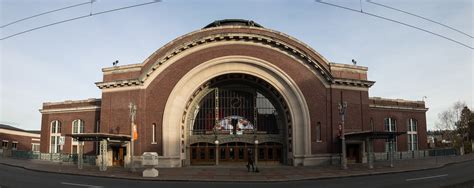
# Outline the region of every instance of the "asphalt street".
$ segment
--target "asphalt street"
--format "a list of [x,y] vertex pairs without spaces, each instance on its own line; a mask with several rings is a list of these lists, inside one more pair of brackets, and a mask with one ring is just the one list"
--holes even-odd
[[474,160],[466,162],[448,165],[442,168],[420,171],[379,175],[364,176],[303,181],[250,183],[246,182],[200,182],[178,181],[147,181],[106,178],[83,176],[68,175],[53,173],[47,173],[28,170],[22,168],[0,165],[0,188],[46,187],[83,188],[112,188],[131,187],[135,188],[142,187],[158,187],[162,188],[191,187],[222,188],[241,188],[264,187],[281,188],[298,187],[322,187],[326,188],[337,187],[382,187],[386,188],[433,187],[465,187],[474,188]]

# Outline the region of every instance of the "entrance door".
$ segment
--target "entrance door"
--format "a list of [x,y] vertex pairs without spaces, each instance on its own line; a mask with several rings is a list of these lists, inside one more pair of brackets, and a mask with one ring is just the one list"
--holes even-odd
[[121,147],[119,146],[117,147],[112,147],[113,155],[113,165],[116,166],[123,166],[124,164],[125,147]]
[[350,163],[359,163],[361,162],[360,149],[360,144],[347,144],[347,162]]
[[[228,143],[220,144],[217,152],[219,153],[219,164],[247,164],[249,157],[255,157],[254,152],[255,148],[254,144],[250,144],[241,142],[232,142]],[[214,144],[204,143],[197,143],[190,146],[190,159],[192,165],[211,165],[215,164],[215,155],[216,149]],[[282,145],[278,143],[263,143],[258,146],[257,156],[260,164],[278,164],[282,162]],[[248,154],[252,154],[251,156]]]

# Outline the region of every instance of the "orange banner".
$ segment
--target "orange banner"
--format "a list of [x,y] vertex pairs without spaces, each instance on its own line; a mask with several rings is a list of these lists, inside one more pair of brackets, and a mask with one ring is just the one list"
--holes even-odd
[[137,140],[138,138],[137,125],[135,124],[133,124],[133,140]]

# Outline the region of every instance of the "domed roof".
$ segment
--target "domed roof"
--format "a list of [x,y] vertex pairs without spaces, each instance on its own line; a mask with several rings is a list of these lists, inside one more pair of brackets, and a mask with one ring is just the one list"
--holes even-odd
[[251,20],[237,19],[224,19],[222,20],[217,20],[209,24],[203,28],[203,29],[215,27],[226,26],[242,26],[257,27],[262,28],[264,27],[257,23]]

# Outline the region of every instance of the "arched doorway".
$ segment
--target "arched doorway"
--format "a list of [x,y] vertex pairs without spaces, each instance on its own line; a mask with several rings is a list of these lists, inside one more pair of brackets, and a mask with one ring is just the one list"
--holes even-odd
[[266,164],[275,164],[286,163],[287,159],[286,145],[288,126],[290,125],[287,120],[290,115],[288,107],[285,101],[279,93],[268,83],[254,76],[246,74],[235,73],[218,76],[208,81],[194,93],[192,98],[187,102],[190,104],[188,112],[189,147],[188,151],[189,161],[191,165],[198,164],[215,164],[218,159],[218,164],[241,163],[246,163],[249,157],[256,158]]

